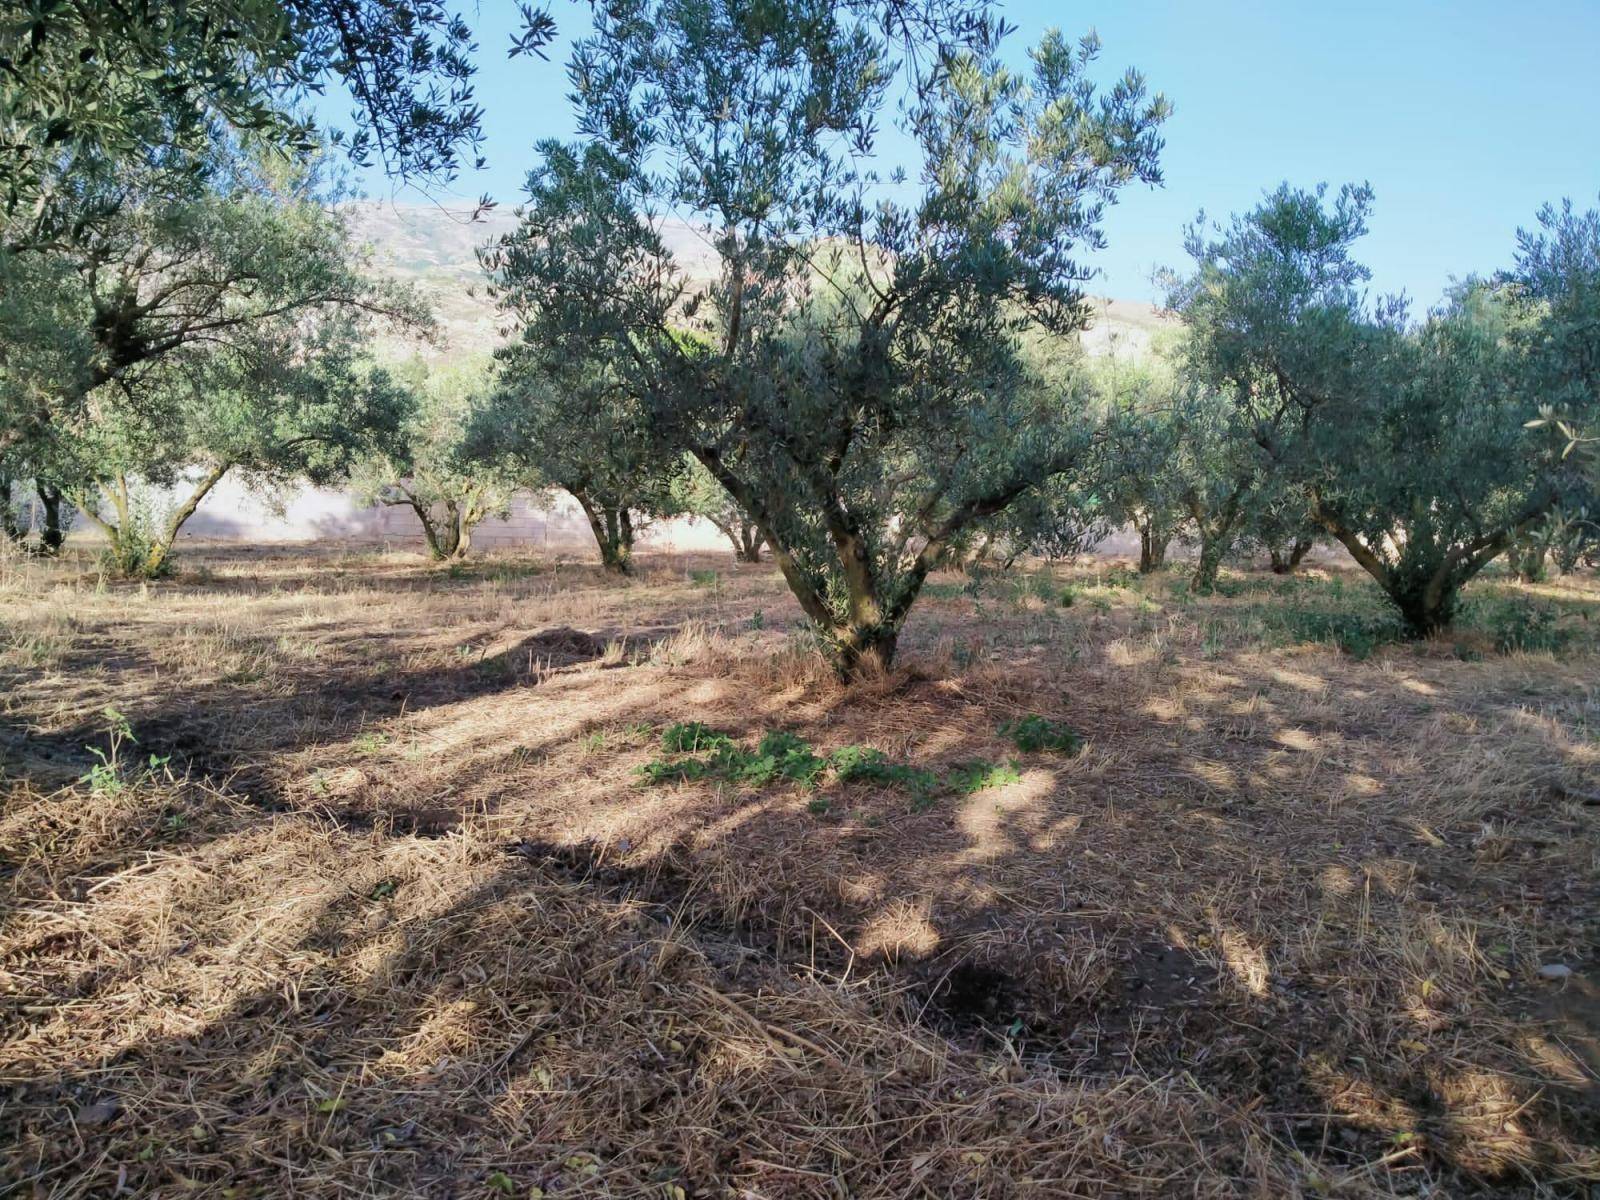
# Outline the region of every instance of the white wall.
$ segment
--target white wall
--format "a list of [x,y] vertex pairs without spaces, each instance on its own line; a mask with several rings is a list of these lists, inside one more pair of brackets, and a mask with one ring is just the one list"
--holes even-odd
[[[303,542],[331,540],[423,546],[420,523],[409,507],[360,505],[345,491],[301,486],[274,498],[251,490],[238,480],[226,477],[206,497],[181,531],[180,541]],[[520,546],[557,550],[593,550],[593,535],[579,506],[565,493],[547,499],[524,493],[514,499],[508,517],[485,520],[473,534],[475,550]],[[708,522],[673,520],[651,524],[638,537],[642,545],[671,550],[729,549],[725,538]],[[93,536],[93,529],[80,519],[75,526],[80,536]],[[175,503],[176,490],[157,502],[159,508]]]

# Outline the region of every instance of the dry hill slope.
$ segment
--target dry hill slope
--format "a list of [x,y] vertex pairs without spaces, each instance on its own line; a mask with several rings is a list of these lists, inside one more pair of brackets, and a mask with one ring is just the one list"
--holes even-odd
[[[354,205],[355,227],[362,238],[372,244],[376,266],[385,272],[415,285],[433,306],[443,328],[447,354],[488,351],[499,341],[502,322],[486,292],[486,278],[476,258],[477,248],[515,226],[510,208],[493,211],[479,221],[470,220],[470,210],[382,202]],[[1096,297],[1094,322],[1082,337],[1090,353],[1105,353],[1112,347],[1138,355],[1148,350],[1153,334],[1171,320],[1145,303]],[[664,231],[668,246],[690,275],[707,276],[715,269],[715,254],[703,233],[680,222],[669,222]]]

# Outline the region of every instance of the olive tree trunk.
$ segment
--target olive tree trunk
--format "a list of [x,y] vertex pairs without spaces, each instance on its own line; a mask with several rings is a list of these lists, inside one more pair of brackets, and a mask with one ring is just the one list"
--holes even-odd
[[1200,554],[1188,587],[1196,594],[1207,594],[1214,590],[1223,558],[1232,546],[1250,481],[1240,480],[1231,492],[1214,508],[1209,507],[1198,493],[1191,493],[1184,501],[1196,526],[1200,542]]
[[147,526],[135,511],[128,480],[121,474],[101,484],[101,492],[112,508],[114,519],[108,520],[87,497],[79,497],[75,504],[88,520],[106,535],[114,568],[123,577],[153,579],[162,576],[170,567],[172,549],[183,525],[191,518],[202,501],[230,469],[232,463],[222,463],[214,466],[197,482],[186,499],[159,525]]
[[892,666],[903,626],[930,572],[944,562],[967,530],[1004,510],[1038,481],[1071,468],[1078,461],[1076,452],[1050,464],[1037,464],[1026,473],[1000,482],[990,491],[954,504],[938,518],[928,517],[920,527],[908,524],[880,557],[869,553],[868,533],[825,471],[812,476],[814,489],[808,498],[816,504],[833,556],[827,567],[804,566],[777,532],[782,526],[771,519],[779,499],[752,488],[725,465],[716,449],[701,447],[693,453],[755,521],[792,593],[831,651],[836,672],[845,682],[870,676]]
[[1515,521],[1448,549],[1436,549],[1419,538],[1406,538],[1398,553],[1383,552],[1366,542],[1332,505],[1325,504],[1314,490],[1310,494],[1312,518],[1345,547],[1355,561],[1375,580],[1398,610],[1411,635],[1426,639],[1447,628],[1457,613],[1462,588],[1497,557],[1506,552],[1523,533],[1550,508],[1555,494],[1536,498]]
[[1150,574],[1164,569],[1171,534],[1158,527],[1153,519],[1136,519],[1134,523],[1140,537],[1140,554],[1138,568],[1139,574]]
[[1287,549],[1281,546],[1268,546],[1271,569],[1274,574],[1283,575],[1293,574],[1313,546],[1313,539],[1306,537],[1296,539]]
[[730,541],[737,562],[753,564],[762,562],[762,549],[765,539],[756,523],[747,519],[736,521],[727,521],[717,518],[710,518],[712,523]]
[[610,574],[627,575],[632,574],[633,564],[634,529],[632,513],[626,505],[608,504],[584,490],[572,493],[582,508],[594,534],[604,570]]
[[53,557],[58,554],[64,542],[66,530],[62,514],[64,499],[63,491],[59,487],[36,481],[36,493],[42,509],[42,517],[40,533],[40,553]]
[[0,475],[0,531],[6,539],[15,542],[21,542],[25,536],[26,531],[17,520],[12,501],[13,481],[9,476]]
[[485,489],[472,485],[459,497],[447,496],[436,504],[428,502],[403,481],[388,486],[378,495],[378,502],[390,506],[410,508],[418,519],[429,557],[436,561],[461,561],[469,556],[474,528],[488,515]]

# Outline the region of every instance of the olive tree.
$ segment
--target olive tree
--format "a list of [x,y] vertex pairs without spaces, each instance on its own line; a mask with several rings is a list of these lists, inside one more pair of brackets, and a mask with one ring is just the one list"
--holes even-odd
[[1168,549],[1187,517],[1169,468],[1176,452],[1174,424],[1166,414],[1131,405],[1117,414],[1112,441],[1114,469],[1108,473],[1106,492],[1116,523],[1132,527],[1139,540],[1138,572],[1148,575],[1166,568]]
[[[1084,252],[1101,244],[1101,213],[1127,183],[1157,180],[1158,128],[1168,109],[1132,71],[1102,92],[1089,78],[1098,43],[1047,34],[1020,74],[1000,63],[1000,25],[983,5],[943,4],[975,16],[919,60],[938,64],[905,89],[880,19],[886,6],[830,0],[779,0],[756,6],[721,0],[642,0],[597,10],[594,32],[576,44],[571,67],[581,140],[542,143],[521,226],[490,255],[503,304],[519,319],[530,366],[547,372],[572,359],[601,362],[654,441],[698,460],[755,522],[793,593],[848,675],[889,661],[925,578],[971,535],[1052,476],[1074,469],[1091,443],[1088,419],[1028,371],[1018,341],[1030,329],[1066,334],[1086,324]],[[913,159],[904,175],[880,160],[877,132],[900,95]],[[685,269],[662,235],[670,218],[702,237],[716,259],[708,275]]]
[[315,176],[278,169],[259,174],[248,160],[234,156],[227,180],[194,196],[173,199],[158,193],[131,196],[113,219],[84,229],[43,256],[0,257],[0,410],[0,461],[23,455],[48,462],[54,445],[92,425],[110,392],[128,407],[161,393],[165,380],[208,362],[259,353],[263,338],[278,338],[300,326],[313,338],[332,318],[379,319],[423,326],[426,316],[403,289],[375,282],[344,220],[318,202]]
[[1353,256],[1354,244],[1365,231],[1372,195],[1366,187],[1301,192],[1284,185],[1253,211],[1219,228],[1194,227],[1188,239],[1195,270],[1175,290],[1174,301],[1190,330],[1198,375],[1230,396],[1252,440],[1305,495],[1311,519],[1373,577],[1416,635],[1428,635],[1450,623],[1463,587],[1559,501],[1566,481],[1549,439],[1524,427],[1536,414],[1536,397],[1518,384],[1517,327],[1523,318],[1502,289],[1470,281],[1420,321],[1412,321],[1400,301],[1370,299],[1365,290],[1368,272]]
[[1569,201],[1541,208],[1534,228],[1519,231],[1515,266],[1501,278],[1527,317],[1517,328],[1518,343],[1525,356],[1525,384],[1539,399],[1539,413],[1528,425],[1559,440],[1561,460],[1579,481],[1527,539],[1542,563],[1547,552],[1564,573],[1583,561],[1600,557],[1600,458],[1600,209],[1579,210]]
[[[105,390],[91,399],[92,418],[66,438],[75,507],[107,537],[109,562],[122,575],[152,578],[167,572],[175,539],[209,493],[230,471],[258,490],[268,490],[303,480],[323,485],[342,479],[359,456],[390,436],[400,414],[397,392],[383,372],[361,357],[354,323],[339,315],[308,328],[303,320],[256,329],[251,343],[233,342],[224,350],[143,376],[134,390]],[[152,498],[153,488],[172,492],[171,503],[163,507]]]
[[[22,285],[0,298],[0,343],[0,423],[15,436],[0,452],[0,465],[24,464],[51,492],[68,491],[87,519],[102,524],[116,549],[133,546],[136,481],[174,485],[198,471],[191,494],[142,538],[156,547],[149,565],[144,554],[121,556],[134,570],[155,570],[164,565],[173,535],[220,477],[234,469],[264,478],[329,474],[368,424],[364,398],[386,389],[361,360],[364,346],[379,323],[425,328],[425,315],[404,290],[372,281],[344,220],[318,203],[314,176],[278,169],[260,174],[241,156],[222,181],[193,196],[142,195],[107,221],[85,228],[45,256],[9,256],[0,267]],[[332,423],[343,405],[349,434]]]
[[564,490],[579,504],[594,536],[604,570],[622,576],[633,572],[635,540],[651,520],[675,511],[673,480],[682,467],[681,459],[648,435],[643,414],[632,398],[603,369],[567,367],[551,378],[526,369],[523,347],[513,346],[503,350],[499,378],[488,403],[476,415],[467,454],[476,469],[496,470],[530,488]]
[[686,459],[683,470],[671,481],[670,493],[675,514],[707,521],[728,539],[738,562],[753,564],[762,562],[763,535],[755,522],[738,504],[727,490],[696,459]]
[[467,450],[474,419],[487,403],[492,380],[489,362],[476,360],[430,365],[416,358],[393,371],[403,410],[395,435],[357,465],[352,475],[357,495],[367,503],[409,508],[418,519],[430,557],[439,560],[465,558],[471,550],[473,530],[489,516],[506,513],[519,481],[499,461],[474,459]]
[[1107,363],[1099,369],[1099,382],[1111,415],[1105,487],[1114,521],[1132,524],[1140,539],[1140,573],[1162,568],[1170,542],[1179,538],[1199,549],[1189,588],[1202,593],[1213,590],[1221,564],[1247,532],[1268,490],[1269,478],[1264,458],[1240,424],[1232,402],[1188,369],[1186,343],[1182,338],[1165,340],[1146,360],[1133,364]]

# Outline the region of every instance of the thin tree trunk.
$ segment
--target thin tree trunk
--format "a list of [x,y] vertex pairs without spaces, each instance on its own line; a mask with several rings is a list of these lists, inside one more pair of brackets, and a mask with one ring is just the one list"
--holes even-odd
[[119,543],[119,529],[112,523],[107,521],[100,514],[97,504],[91,502],[86,492],[74,495],[74,505],[90,523],[99,529],[106,537],[114,553]]
[[615,509],[596,502],[585,492],[573,492],[588,520],[600,553],[603,569],[611,574],[626,575],[631,574],[633,535],[631,517],[626,507]]
[[60,488],[35,480],[35,489],[43,511],[40,535],[40,552],[51,557],[58,555],[63,544],[66,532],[62,519],[63,492]]
[[212,468],[198,483],[188,498],[169,520],[161,536],[153,545],[144,567],[144,574],[152,578],[158,576],[164,568],[176,539],[184,523],[191,518],[204,498],[224,476],[231,467],[231,463],[222,463]]
[[466,559],[470,553],[472,541],[472,526],[464,509],[458,516],[456,522],[455,542],[450,557],[454,560],[458,561]]
[[1164,566],[1169,540],[1158,532],[1153,521],[1140,522],[1135,521],[1140,537],[1140,556],[1138,570],[1140,574],[1149,574],[1161,570]]
[[1309,538],[1299,538],[1292,543],[1287,552],[1277,546],[1268,546],[1272,573],[1282,575],[1293,574],[1313,546],[1313,540]]

